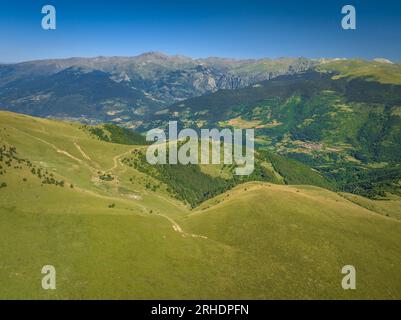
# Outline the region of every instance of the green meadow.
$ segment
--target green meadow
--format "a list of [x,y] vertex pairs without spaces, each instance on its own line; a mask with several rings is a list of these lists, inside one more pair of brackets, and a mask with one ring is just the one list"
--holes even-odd
[[[176,181],[169,168],[151,174],[147,167],[137,164],[146,146],[126,143],[130,139],[113,130],[120,140],[103,139],[81,124],[36,118],[7,112],[0,112],[0,187],[0,299],[308,299],[401,299],[401,200],[395,196],[389,200],[375,200],[336,191],[323,178],[299,165],[270,155],[259,162],[265,171],[257,171],[257,181],[239,181],[223,184],[231,176],[226,167],[214,170],[207,167],[189,169]],[[57,272],[57,290],[45,291],[41,286],[43,265],[54,265]],[[357,271],[357,290],[343,290],[341,268],[345,265],[354,265]],[[206,184],[221,183],[221,191],[200,197],[193,189],[200,188],[196,181]],[[184,192],[203,202],[188,201],[189,197],[179,197],[177,192]],[[179,183],[188,187],[178,188]]]

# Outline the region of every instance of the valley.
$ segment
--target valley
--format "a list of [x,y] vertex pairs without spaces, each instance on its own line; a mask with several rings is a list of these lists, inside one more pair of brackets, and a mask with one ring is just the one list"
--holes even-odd
[[[385,197],[387,192],[400,195],[401,169],[400,165],[401,119],[399,112],[401,101],[401,88],[396,79],[399,70],[397,66],[390,66],[394,79],[392,84],[369,80],[358,77],[359,69],[355,69],[355,77],[340,77],[334,73],[310,71],[293,76],[283,76],[235,91],[222,90],[212,94],[190,99],[171,105],[169,111],[148,122],[147,128],[157,125],[165,127],[171,119],[178,121],[180,127],[188,127],[198,130],[211,127],[224,128],[255,128],[255,144],[261,149],[299,161],[312,168],[336,185],[337,189],[373,198]],[[370,68],[372,77],[377,70],[375,66],[365,63],[365,74]]]

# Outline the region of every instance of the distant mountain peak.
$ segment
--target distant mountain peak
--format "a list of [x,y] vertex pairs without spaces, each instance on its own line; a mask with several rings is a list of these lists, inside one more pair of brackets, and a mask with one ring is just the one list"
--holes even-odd
[[156,51],[149,51],[151,52],[146,52],[139,55],[135,58],[144,58],[153,59],[151,58],[158,59],[166,59],[170,58],[170,56],[162,52]]
[[373,61],[381,63],[391,64],[395,64],[393,62],[385,58],[375,58]]

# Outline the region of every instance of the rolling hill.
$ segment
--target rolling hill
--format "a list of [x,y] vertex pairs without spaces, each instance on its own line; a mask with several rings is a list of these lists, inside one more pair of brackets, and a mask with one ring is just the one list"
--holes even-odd
[[[258,156],[259,168],[264,167],[266,171],[256,170],[260,181],[239,181],[193,203],[186,198],[176,198],[184,190],[192,191],[200,186],[188,182],[193,179],[212,185],[216,178],[230,182],[230,168],[199,167],[190,169],[177,180],[166,179],[174,168],[149,168],[139,160],[145,147],[136,135],[126,134],[111,126],[90,127],[77,123],[49,120],[0,111],[0,187],[0,298],[35,299],[104,299],[205,299],[334,298],[367,299],[380,298],[399,299],[401,290],[400,258],[401,228],[399,217],[401,202],[395,195],[391,201],[377,201],[307,185],[327,181],[305,165],[297,162],[288,165],[286,158],[270,153]],[[57,290],[50,292],[41,289],[41,267],[49,263],[57,268]],[[344,291],[341,287],[341,267],[350,263],[357,268],[357,291]]]

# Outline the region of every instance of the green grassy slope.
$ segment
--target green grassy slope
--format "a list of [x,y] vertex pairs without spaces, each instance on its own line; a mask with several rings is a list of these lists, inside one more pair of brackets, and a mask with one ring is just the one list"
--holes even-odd
[[401,65],[374,61],[359,60],[355,59],[356,60],[344,60],[332,61],[318,65],[315,69],[321,71],[338,73],[335,77],[336,79],[345,78],[351,79],[361,77],[374,81],[390,84],[401,84]]
[[[312,298],[398,297],[401,287],[399,244],[401,224],[346,201],[340,196],[326,190],[313,187],[292,187],[253,183],[240,187],[203,205],[185,220],[184,226],[193,232],[202,234],[237,249],[242,256],[238,261],[238,267],[252,269],[254,285],[271,289],[259,297]],[[341,289],[338,282],[340,269],[347,264],[354,265],[358,271],[358,289],[354,292],[347,292]]]
[[[79,298],[177,299],[300,298],[400,298],[401,280],[399,273],[401,226],[398,220],[371,211],[330,191],[314,187],[277,185],[258,182],[243,185],[209,200],[193,211],[169,194],[165,183],[124,163],[123,159],[136,150],[143,150],[143,146],[121,145],[100,141],[77,124],[40,119],[4,112],[0,112],[0,129],[1,165],[0,184],[6,184],[0,191],[0,298],[68,299]],[[340,269],[345,264],[353,264],[357,269],[357,291],[342,291]],[[50,292],[41,289],[41,267],[49,263],[57,268],[57,290]],[[280,178],[280,174],[266,162],[265,166]],[[54,179],[58,183],[44,183],[45,177]],[[149,184],[158,186],[156,191],[148,188]],[[377,212],[382,202],[373,202],[377,208]],[[111,179],[100,179],[108,175]]]

